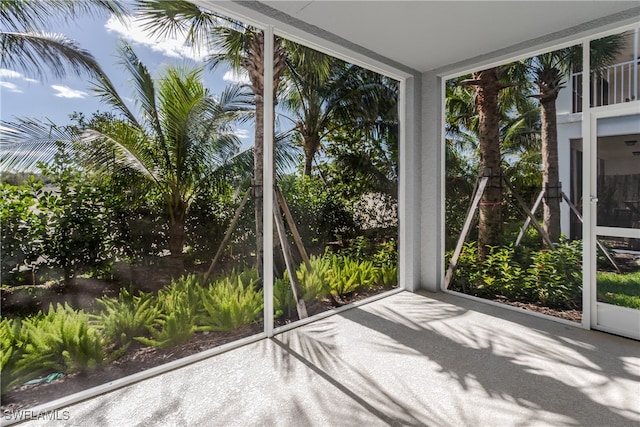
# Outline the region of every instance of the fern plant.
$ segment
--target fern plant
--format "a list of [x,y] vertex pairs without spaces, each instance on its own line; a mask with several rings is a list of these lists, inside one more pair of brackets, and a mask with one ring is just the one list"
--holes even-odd
[[0,383],[1,385],[0,394],[4,395],[7,391],[15,385],[27,379],[20,375],[17,369],[19,360],[21,359],[24,352],[24,347],[26,343],[26,338],[22,324],[21,319],[13,319],[3,318],[0,322]]
[[398,284],[398,268],[396,264],[385,264],[380,267],[376,269],[375,276],[375,284],[386,289],[392,288]]
[[297,276],[301,286],[303,295],[302,296],[305,302],[309,302],[327,297],[330,293],[329,276],[332,264],[331,265],[332,256],[325,255],[321,257],[311,256],[310,261],[311,269],[308,269],[305,263],[301,264],[297,271]]
[[201,287],[196,276],[188,275],[172,282],[169,286],[159,291],[156,306],[158,312],[152,325],[147,327],[152,338],[142,337],[134,337],[134,339],[146,345],[163,348],[179,345],[188,342],[196,331],[196,320],[203,312],[201,296]]
[[289,318],[296,308],[292,290],[289,280],[285,278],[281,279],[279,278],[274,281],[273,294],[274,292],[274,317],[278,318],[284,315]]
[[202,302],[206,313],[201,316],[198,329],[204,331],[231,331],[255,322],[263,310],[263,291],[255,289],[259,279],[256,269],[247,269],[240,273],[233,272],[228,276],[218,280],[202,291]]
[[337,257],[333,259],[330,274],[330,283],[331,295],[343,297],[361,288],[366,288],[371,287],[375,280],[375,269],[372,262],[368,261],[363,261],[359,262],[349,257],[341,258]]
[[194,320],[190,314],[190,310],[186,307],[178,306],[175,310],[169,313],[162,313],[156,320],[154,327],[150,328],[151,338],[141,337],[135,337],[134,339],[146,345],[163,348],[176,346],[188,342],[196,331]]
[[54,308],[51,304],[47,314],[40,313],[33,317],[25,319],[22,324],[25,329],[22,333],[26,334],[26,342],[24,346],[24,352],[17,364],[17,373],[26,375],[36,376],[48,371],[61,371],[68,373],[90,370],[95,368],[104,362],[105,357],[102,338],[98,330],[90,324],[90,316],[82,310],[74,310],[67,303],[63,305],[59,304]]
[[196,317],[203,311],[203,307],[201,299],[201,290],[203,286],[197,276],[191,274],[172,281],[169,286],[160,290],[158,294],[158,300],[161,310],[166,313],[171,311],[177,307],[181,307],[185,313],[189,313],[192,317]]
[[126,348],[135,337],[146,335],[160,314],[157,302],[151,293],[142,293],[135,295],[125,289],[121,289],[118,298],[102,298],[97,300],[102,307],[100,314],[91,316],[95,321],[96,326],[101,332],[106,341],[114,345],[118,348]]

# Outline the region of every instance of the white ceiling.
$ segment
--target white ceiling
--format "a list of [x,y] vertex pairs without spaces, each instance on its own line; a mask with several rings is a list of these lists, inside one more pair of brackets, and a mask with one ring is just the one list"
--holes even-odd
[[327,31],[349,41],[421,72],[436,69],[484,54],[493,52],[610,15],[640,6],[638,1],[391,1],[316,1],[261,1],[266,5],[304,22]]

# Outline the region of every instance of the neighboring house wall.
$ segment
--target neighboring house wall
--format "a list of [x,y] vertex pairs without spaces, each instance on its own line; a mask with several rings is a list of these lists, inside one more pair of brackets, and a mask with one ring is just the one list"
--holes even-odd
[[[582,152],[581,127],[582,113],[558,115],[558,130],[560,177],[563,190],[581,210],[581,198],[582,192],[580,188],[581,180],[577,181],[576,171],[572,169],[580,167],[576,163],[581,162],[583,158],[577,154]],[[633,151],[640,150],[640,117],[635,116],[600,119],[598,129],[598,137],[602,140],[606,138],[612,139],[614,136],[617,143],[623,146],[625,140],[637,140],[636,148],[624,147],[628,153],[608,162],[606,175],[627,175],[636,171],[640,157],[632,155]],[[561,222],[562,232],[568,236],[576,233],[570,233],[570,225],[573,221],[568,207],[564,202],[561,207]]]
[[[572,153],[571,140],[581,140],[582,113],[571,114],[567,112],[563,114],[559,114],[557,123],[558,133],[559,176],[563,191],[568,197],[570,197],[575,205],[580,206],[580,201],[581,189],[576,188],[576,184],[574,179],[572,179],[572,165],[578,162],[582,158],[577,158],[574,151],[572,160]],[[561,205],[561,232],[567,236],[571,237],[570,229],[571,219],[571,211],[568,205],[564,201]],[[564,90],[560,93],[559,100],[569,98],[570,103],[571,96],[563,97]]]
[[[582,152],[581,131],[582,72],[569,76],[567,85],[559,94],[557,104],[560,180],[565,192],[577,206],[581,207],[581,189],[577,188],[582,182],[576,175],[582,169],[576,163],[583,158],[578,154]],[[610,67],[600,71],[599,75],[593,77],[591,104],[596,106],[627,102],[638,98],[638,79],[640,68],[634,58],[638,58],[638,29],[626,33],[626,46],[619,56]],[[633,117],[604,119],[599,122],[598,137],[609,137],[615,135],[627,135],[631,140],[638,131],[638,119]],[[575,220],[567,205],[563,203],[561,207],[561,227],[564,234],[571,237],[577,237]],[[634,164],[636,160],[629,151],[629,156],[619,156],[615,161],[615,173],[622,176],[638,167]],[[611,169],[612,161],[609,161],[607,174],[612,174]],[[573,231],[569,226],[574,223]],[[640,151],[640,140],[637,147]]]

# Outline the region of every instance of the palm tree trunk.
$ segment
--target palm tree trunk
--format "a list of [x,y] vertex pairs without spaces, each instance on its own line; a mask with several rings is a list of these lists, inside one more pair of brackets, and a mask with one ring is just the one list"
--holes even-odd
[[[264,192],[262,179],[264,168],[263,162],[264,154],[264,100],[263,96],[264,88],[264,36],[263,32],[257,32],[251,40],[247,56],[243,62],[243,66],[248,72],[255,98],[255,127],[254,150],[254,206],[256,241],[256,266],[259,276],[262,277],[263,267],[263,244],[264,240],[263,213],[263,202]],[[280,39],[276,38],[274,42],[274,62],[273,81],[274,113],[276,102],[276,91],[282,74],[286,66],[285,57],[287,55]]]
[[541,99],[541,121],[542,129],[541,133],[542,145],[543,177],[543,187],[545,190],[545,196],[543,200],[543,226],[550,238],[552,242],[558,242],[561,234],[560,219],[560,202],[561,198],[559,176],[558,153],[558,144],[556,114],[556,102],[557,92],[555,95],[547,96],[543,93]]
[[256,244],[256,259],[255,263],[259,276],[262,277],[263,273],[263,244],[264,240],[263,231],[263,183],[262,179],[263,175],[264,137],[263,126],[264,125],[263,118],[264,104],[262,96],[256,96],[255,142],[254,149],[254,175],[253,184],[254,206]]
[[185,240],[185,234],[186,204],[180,199],[170,205],[170,215],[168,235],[168,244],[170,255],[169,264],[173,277],[178,277],[182,275],[184,271],[184,257],[183,253]]
[[478,254],[480,259],[485,259],[489,253],[489,246],[496,246],[501,244],[502,236],[502,185],[501,152],[499,136],[499,120],[498,97],[499,92],[503,86],[499,83],[497,67],[474,73],[476,96],[476,106],[479,118],[480,165],[483,175],[490,177],[487,186],[480,203],[479,218]]
[[320,146],[320,138],[316,135],[305,135],[303,141],[303,149],[305,157],[304,171],[303,172],[305,176],[310,176],[312,172],[313,160]]
[[250,48],[243,64],[248,73],[252,88],[254,92],[255,112],[254,160],[253,185],[255,229],[256,245],[256,255],[255,266],[261,278],[263,275],[263,243],[264,239],[263,214],[263,184],[264,132],[264,100],[263,96],[264,86],[264,36],[262,32],[257,32],[250,42]]

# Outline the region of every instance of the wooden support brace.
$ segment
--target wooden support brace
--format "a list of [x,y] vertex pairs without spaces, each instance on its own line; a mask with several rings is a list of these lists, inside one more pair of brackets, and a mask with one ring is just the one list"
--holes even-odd
[[[607,259],[612,265],[618,273],[622,273],[620,268],[611,255],[604,245],[600,241],[600,240],[596,238],[596,243],[597,247],[601,250]],[[563,191],[561,194],[563,198],[567,203],[572,211],[576,216],[581,223],[583,223],[583,219],[579,211],[566,195]]]
[[276,184],[275,188],[275,192],[278,201],[281,207],[290,230],[292,234],[298,250],[308,270],[311,271],[312,269],[309,258],[296,225],[292,215],[289,209],[283,194],[278,186]]
[[[515,242],[515,247],[518,247],[522,240],[531,222],[530,217],[529,219],[528,215]],[[543,189],[539,194],[531,210],[532,215],[536,215],[535,214],[543,198],[545,192]]]
[[448,268],[445,278],[444,286],[447,290],[455,272],[460,255],[465,241],[469,233],[474,216],[486,187],[489,177],[484,176],[477,182],[473,199],[468,211],[463,228],[462,232],[459,238]]
[[250,196],[253,192],[251,186],[246,192],[240,204],[236,210],[235,214],[229,226],[217,251],[214,257],[210,266],[202,279],[205,284],[213,272],[217,263],[223,252],[232,234],[236,227],[243,209],[247,202]]
[[286,266],[290,279],[299,319],[303,319],[308,317],[305,303],[302,294],[300,285],[298,281],[296,270],[291,253],[284,226],[276,195],[274,193],[274,218]]
[[523,212],[530,218],[531,222],[540,234],[547,245],[552,249],[556,248],[549,236],[540,225],[531,212],[524,201],[510,182],[505,178],[504,181],[520,206]]

